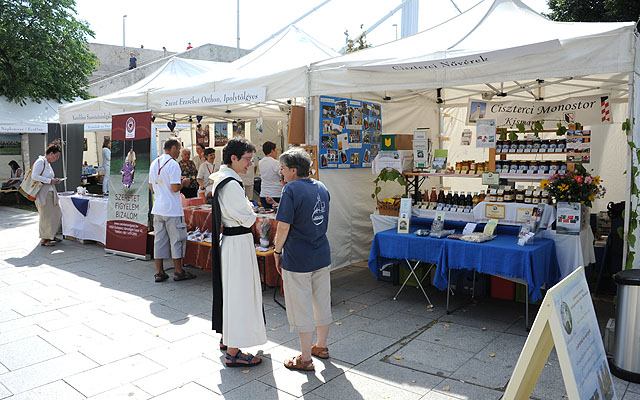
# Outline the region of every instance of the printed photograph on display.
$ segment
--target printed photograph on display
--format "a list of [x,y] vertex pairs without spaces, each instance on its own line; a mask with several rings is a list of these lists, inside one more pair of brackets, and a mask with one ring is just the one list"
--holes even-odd
[[382,123],[381,116],[381,105],[360,100],[335,97],[328,97],[322,96],[320,100],[321,117],[320,124],[320,133],[319,163],[320,168],[357,168],[370,167],[373,159],[380,151]]
[[335,108],[333,104],[329,105],[328,104],[322,106],[322,118],[325,119],[333,119],[335,116]]
[[331,135],[327,135],[329,136],[323,136],[322,139],[322,148],[330,149],[335,148],[336,137]]
[[484,117],[486,113],[486,103],[484,102],[480,102],[472,101],[471,106],[469,110],[469,122],[473,122],[474,123],[479,119],[484,118]]
[[21,155],[21,138],[19,134],[0,134],[0,155]]
[[225,146],[228,141],[228,122],[214,122],[214,145],[217,147],[221,146]]
[[323,120],[322,123],[322,133],[325,134],[331,134],[332,132],[332,127],[333,121],[329,119],[327,120]]
[[203,126],[202,124],[197,124],[196,129],[196,144],[201,144],[205,146],[205,147],[209,147],[210,139],[210,128],[208,124]]
[[352,152],[351,155],[351,163],[352,165],[356,165],[360,164],[360,154],[355,152]]
[[340,101],[336,101],[335,104],[335,117],[342,117],[347,115],[347,100],[342,100]]

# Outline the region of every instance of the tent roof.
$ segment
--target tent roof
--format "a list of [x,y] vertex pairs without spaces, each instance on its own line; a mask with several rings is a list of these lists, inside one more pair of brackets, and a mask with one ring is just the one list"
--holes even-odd
[[176,88],[191,84],[199,77],[208,72],[221,71],[227,69],[228,63],[185,59],[174,57],[169,60],[157,70],[143,79],[130,86],[110,94],[95,98],[72,103],[60,107],[60,122],[65,123],[110,122],[111,114],[129,111],[148,109],[147,92],[166,87]]
[[381,90],[438,88],[535,78],[568,77],[596,74],[629,72],[633,69],[634,23],[572,23],[552,21],[534,11],[518,0],[483,0],[467,11],[439,25],[407,38],[312,65],[312,94],[324,94]]
[[[294,25],[290,25],[287,29],[245,56],[229,64],[226,74],[209,73],[200,78],[197,84],[176,89],[164,88],[153,93],[150,97],[151,109],[160,109],[163,97],[174,96],[185,96],[194,94],[230,90],[237,90],[261,87],[266,87],[266,102],[307,96],[307,72],[310,64],[340,55],[324,45]],[[213,115],[219,115],[228,109],[233,115],[252,116],[262,112],[264,116],[282,116],[282,112],[273,103],[269,106],[254,104],[239,104],[230,106],[208,107],[204,109]],[[181,108],[180,112],[191,114],[203,114],[203,107],[187,110]]]
[[227,117],[253,117],[262,112],[264,117],[275,116],[281,117],[283,113],[277,105],[238,104],[229,107],[233,115],[224,114],[228,107],[195,107],[191,109],[180,108],[174,110],[162,107],[164,98],[227,90],[234,90],[259,87],[266,87],[266,100],[283,99],[306,96],[307,68],[313,62],[339,55],[293,25],[280,34],[245,56],[231,63],[220,63],[173,58],[153,74],[131,86],[114,93],[96,98],[71,104],[60,109],[60,118],[63,123],[109,122],[111,114],[129,111],[152,109],[154,113],[177,119],[190,115],[221,115]]
[[0,95],[0,133],[5,133],[9,132],[14,133],[42,132],[47,132],[47,123],[58,123],[58,107],[60,104],[52,100],[44,100],[39,103],[29,100],[23,105],[18,104],[8,101],[6,97]]

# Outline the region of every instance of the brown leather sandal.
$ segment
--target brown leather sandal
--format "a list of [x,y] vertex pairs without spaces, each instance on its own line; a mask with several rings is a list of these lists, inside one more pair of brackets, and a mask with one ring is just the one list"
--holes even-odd
[[328,359],[329,357],[329,353],[328,348],[324,347],[318,347],[315,343],[312,347],[311,351],[312,355],[322,359]]
[[284,366],[289,369],[293,370],[308,371],[314,371],[315,369],[313,364],[313,360],[303,361],[301,357],[303,355],[299,355],[289,359],[284,362]]

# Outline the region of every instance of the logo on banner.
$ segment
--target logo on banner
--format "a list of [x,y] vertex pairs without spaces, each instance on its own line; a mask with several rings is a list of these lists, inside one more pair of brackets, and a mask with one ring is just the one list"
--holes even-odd
[[135,139],[135,129],[136,125],[135,120],[133,117],[129,117],[126,122],[125,131],[125,138],[128,139]]
[[608,96],[602,96],[601,99],[601,114],[602,122],[611,122],[610,113],[610,109],[609,100]]

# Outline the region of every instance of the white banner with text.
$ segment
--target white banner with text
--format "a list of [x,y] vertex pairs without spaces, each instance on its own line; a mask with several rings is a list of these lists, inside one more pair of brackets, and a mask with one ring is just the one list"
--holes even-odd
[[204,107],[236,104],[264,102],[266,97],[266,87],[253,88],[212,92],[180,96],[174,96],[162,98],[161,109],[176,109],[185,108]]
[[466,120],[467,124],[473,124],[480,119],[495,119],[497,127],[512,127],[519,123],[529,126],[538,121],[546,121],[553,122],[553,128],[558,121],[566,124],[578,122],[583,125],[589,125],[611,123],[610,105],[608,94],[580,97],[572,97],[553,102],[513,101],[499,101],[469,100]]

